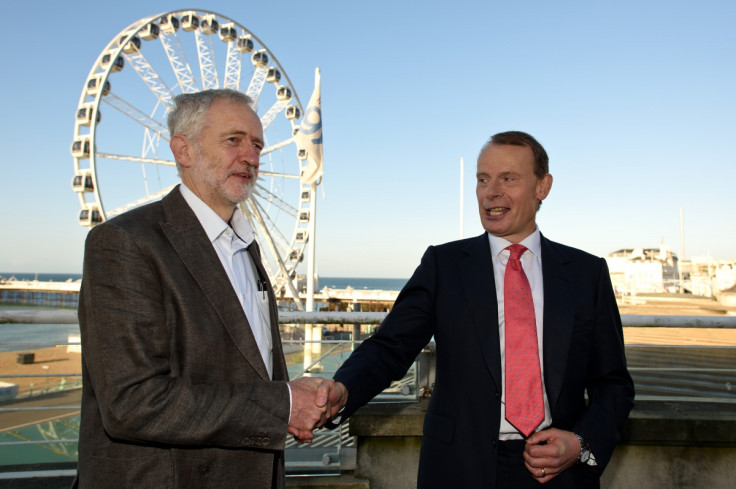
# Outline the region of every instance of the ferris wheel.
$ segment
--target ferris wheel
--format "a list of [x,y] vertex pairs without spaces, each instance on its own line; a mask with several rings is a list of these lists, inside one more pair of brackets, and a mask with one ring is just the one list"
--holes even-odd
[[299,308],[297,267],[303,262],[314,210],[315,186],[302,184],[300,177],[307,163],[295,140],[303,110],[295,90],[277,59],[257,37],[233,19],[208,11],[183,10],[160,14],[139,20],[118,33],[103,49],[91,69],[83,87],[76,113],[71,151],[74,165],[73,187],[82,206],[78,217],[80,225],[91,227],[135,207],[160,199],[179,182],[174,161],[169,149],[166,119],[175,95],[213,88],[230,88],[242,91],[253,99],[264,129],[265,142],[256,187],[241,209],[255,229],[264,257],[264,263],[277,295],[292,297]]

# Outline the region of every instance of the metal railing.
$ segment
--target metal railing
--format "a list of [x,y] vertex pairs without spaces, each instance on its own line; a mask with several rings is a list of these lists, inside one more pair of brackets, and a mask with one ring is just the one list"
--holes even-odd
[[[736,403],[736,349],[732,346],[715,346],[627,345],[628,368],[635,380],[638,400],[664,400],[674,398],[699,401]],[[371,329],[380,324],[388,313],[334,312],[282,312],[279,319],[284,333],[284,349],[297,355],[303,349],[304,361],[290,364],[291,377],[315,374],[329,378],[360,341],[365,327]],[[297,447],[295,443],[287,444],[287,471],[291,473],[319,473],[352,469],[355,463],[355,454],[346,428],[339,430],[318,432],[314,443],[309,447]],[[434,348],[431,342],[404,379],[393,384],[379,399],[385,401],[414,400],[431,392],[434,380]],[[624,327],[641,328],[686,328],[694,332],[698,328],[736,330],[736,316],[659,316],[623,315],[622,319]],[[31,324],[77,324],[76,312],[69,310],[0,310],[0,323]],[[74,432],[74,421],[63,429],[50,424],[46,430],[60,434],[57,438],[45,435],[39,440],[23,439],[23,434],[15,434],[13,439],[2,439],[8,431],[0,428],[0,449],[20,449],[27,446],[57,446],[48,450],[62,451],[61,446],[75,445],[70,450],[76,451],[76,439],[68,434]],[[62,413],[79,411],[79,403],[50,401],[44,405],[11,405],[7,400],[0,403],[0,418],[18,412],[49,411]],[[294,331],[314,325],[334,325],[350,340],[338,339],[314,340],[294,337]],[[46,398],[54,392],[58,395],[79,390],[80,384],[73,381],[58,382],[63,388],[17,393],[23,401]],[[80,379],[81,373],[15,374],[0,371],[0,381],[31,377]],[[0,479],[28,477],[25,471],[3,472],[0,466]],[[48,344],[15,343],[9,346],[27,349],[55,346]],[[55,468],[51,471],[33,471],[34,475],[60,472]],[[66,419],[63,413],[55,418]],[[297,455],[290,459],[289,453]]]
[[[366,329],[372,329],[384,319],[386,313],[305,313],[283,312],[280,316],[285,352],[305,360],[289,364],[290,378],[296,378],[305,375],[316,375],[329,378],[360,341]],[[61,373],[13,373],[0,371],[0,381],[18,381],[30,378],[47,379],[39,383],[45,386],[17,391],[14,399],[0,401],[0,417],[25,414],[29,419],[45,411],[61,413],[43,421],[45,431],[52,432],[59,430],[52,423],[65,422],[78,430],[81,372]],[[320,430],[315,433],[315,440],[308,446],[301,446],[289,439],[286,448],[287,474],[302,475],[334,473],[354,468],[356,456],[346,424],[335,430]],[[75,461],[77,439],[67,435],[55,438],[46,435],[40,436],[35,432],[43,430],[21,424],[19,429],[7,429],[7,423],[0,423],[0,452],[4,450],[22,450],[32,446],[41,447],[50,452],[70,452]],[[69,310],[0,310],[0,323],[27,324],[77,324],[76,312]],[[415,364],[401,381],[396,382],[379,397],[379,401],[411,401],[429,390],[431,378]],[[0,462],[0,479],[51,476],[71,476],[75,470],[38,470],[38,460],[31,460],[27,463],[15,465],[33,467],[30,471],[7,470],[4,463]],[[340,334],[351,339],[304,340],[304,330],[308,324],[317,329],[326,324],[338,325],[340,329],[349,328]],[[79,348],[79,343],[9,343],[0,344],[0,348],[10,348],[30,351],[57,346]],[[76,403],[52,397],[71,393],[76,396]],[[302,329],[302,338],[293,339],[295,329]],[[430,347],[421,356],[432,355]],[[35,400],[44,400],[43,405],[34,405]],[[22,429],[31,429],[33,433],[22,433]],[[432,363],[426,360],[421,362],[423,366]]]

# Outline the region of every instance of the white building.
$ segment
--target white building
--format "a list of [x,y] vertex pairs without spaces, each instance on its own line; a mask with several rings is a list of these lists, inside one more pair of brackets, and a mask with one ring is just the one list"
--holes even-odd
[[[634,248],[617,250],[608,255],[607,260],[614,289],[617,295],[634,295],[644,293],[666,293],[685,292],[700,296],[711,297],[719,295],[721,291],[732,288],[736,283],[736,260],[716,260],[711,257],[695,257],[690,261],[680,261],[676,254],[663,245],[659,248]],[[682,282],[682,291],[679,287]]]

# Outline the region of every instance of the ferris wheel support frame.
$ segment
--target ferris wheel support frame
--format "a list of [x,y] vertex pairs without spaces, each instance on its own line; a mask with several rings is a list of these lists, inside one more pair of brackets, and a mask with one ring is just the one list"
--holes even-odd
[[[227,87],[239,90],[241,81],[249,80],[244,71],[249,55],[254,69],[246,92],[256,105],[261,98],[261,120],[264,130],[276,125],[277,117],[283,113],[292,125],[284,140],[278,135],[262,153],[262,158],[294,143],[302,107],[295,89],[275,56],[256,36],[242,25],[214,12],[176,10],[143,18],[119,32],[102,51],[89,73],[78,104],[72,149],[75,173],[72,189],[77,193],[82,209],[79,215],[80,224],[91,227],[125,211],[160,198],[172,188],[154,172],[149,175],[160,180],[150,188],[146,168],[175,167],[175,161],[159,156],[158,149],[162,142],[169,140],[168,129],[161,118],[172,106],[174,93],[192,93],[200,89],[217,88],[222,80]],[[252,195],[240,209],[253,209],[252,216],[271,255],[268,270],[276,290],[289,292],[299,310],[304,310],[305,299],[299,297],[298,267],[308,267],[308,300],[313,308],[315,281],[315,255],[314,250],[316,207],[316,184],[298,185],[300,196],[295,205],[278,194],[282,184],[273,179],[299,179],[304,170],[302,161],[294,174],[274,167],[261,173],[272,178],[263,195]],[[143,175],[144,197],[113,206],[102,198],[98,172],[100,160],[127,162],[140,165]],[[123,151],[99,137],[100,106],[113,107],[114,121],[130,121],[143,127],[143,143],[139,153]],[[143,109],[131,90],[111,91],[109,79],[124,68],[133,72],[152,95],[154,104]],[[227,44],[224,75],[216,67],[223,65],[221,45],[216,41],[218,21],[225,29],[219,32],[219,39]],[[179,30],[179,20],[186,16],[204,18],[199,29],[194,21]],[[157,38],[165,58],[143,46]],[[176,32],[193,33],[196,49],[194,57],[190,56],[192,43]],[[276,87],[276,100],[272,102],[274,93],[263,89],[267,85]],[[291,218],[296,218],[293,228],[281,226]],[[289,237],[286,229],[294,229]],[[236,37],[236,27],[241,34]]]

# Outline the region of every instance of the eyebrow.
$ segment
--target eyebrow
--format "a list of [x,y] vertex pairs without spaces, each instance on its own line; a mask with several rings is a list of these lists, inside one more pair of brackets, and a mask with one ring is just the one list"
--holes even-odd
[[[235,135],[243,136],[247,136],[250,134],[246,131],[240,130],[230,130],[228,131],[223,131],[222,136],[225,137],[229,137]],[[265,146],[264,140],[256,136],[250,135],[252,141],[257,142]]]

